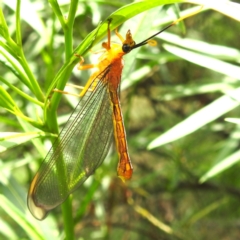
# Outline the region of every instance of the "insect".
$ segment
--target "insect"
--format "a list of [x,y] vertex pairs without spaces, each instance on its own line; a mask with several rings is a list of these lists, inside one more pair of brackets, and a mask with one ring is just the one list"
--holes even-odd
[[125,39],[115,30],[116,35],[120,40],[122,44],[111,43],[111,39],[110,26],[112,19],[108,20],[108,40],[102,44],[104,51],[100,57],[98,63],[83,65],[83,58],[81,57],[80,65],[77,69],[82,70],[93,68],[97,69],[92,75],[85,86],[80,95],[80,100],[59,136],[48,153],[41,166],[31,183],[28,194],[28,208],[34,217],[41,220],[47,216],[48,212],[65,201],[67,197],[81,185],[102,163],[108,152],[112,142],[112,137],[114,134],[119,160],[117,171],[118,176],[124,180],[130,179],[132,175],[133,170],[128,151],[125,131],[119,98],[121,75],[123,67],[123,56],[127,54],[132,50],[147,44],[153,46],[157,44],[152,38],[174,25],[185,18],[197,13],[193,13],[180,18],[145,40],[137,44],[133,40],[130,30],[127,31]]

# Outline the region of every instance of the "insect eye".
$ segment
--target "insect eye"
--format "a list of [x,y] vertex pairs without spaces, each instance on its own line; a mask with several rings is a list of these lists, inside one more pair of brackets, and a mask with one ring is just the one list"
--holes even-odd
[[131,51],[132,49],[132,47],[128,44],[123,44],[122,47],[122,51],[125,53],[127,53]]

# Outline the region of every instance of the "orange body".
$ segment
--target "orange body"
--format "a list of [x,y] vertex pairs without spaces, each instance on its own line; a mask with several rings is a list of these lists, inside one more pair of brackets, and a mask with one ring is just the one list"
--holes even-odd
[[[115,30],[116,34],[122,42],[121,44],[114,43],[110,44],[110,30],[108,27],[108,42],[101,45],[105,48],[105,52],[101,55],[97,64],[81,65],[77,68],[80,70],[83,70],[91,68],[97,68],[96,72],[94,72],[88,81],[85,87],[81,93],[83,96],[89,88],[93,81],[107,81],[107,86],[110,97],[113,113],[113,117],[114,133],[117,151],[118,152],[119,160],[117,171],[119,177],[123,180],[130,179],[132,175],[133,169],[128,152],[126,137],[122,114],[120,104],[119,95],[119,91],[121,79],[122,70],[124,65],[123,60],[123,56],[127,53],[122,51],[122,44],[127,44],[133,45],[135,43],[132,38],[130,30],[126,35],[126,40]],[[105,76],[101,79],[97,76],[101,76],[102,73],[106,71],[107,68],[108,70]]]

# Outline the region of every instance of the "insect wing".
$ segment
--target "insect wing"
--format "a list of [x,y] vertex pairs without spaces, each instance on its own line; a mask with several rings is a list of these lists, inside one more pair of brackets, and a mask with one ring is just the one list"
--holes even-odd
[[85,94],[81,99],[70,117],[66,125],[61,132],[60,135],[47,155],[38,172],[34,178],[31,184],[28,195],[28,207],[32,214],[38,219],[44,219],[49,211],[59,205],[89,177],[104,160],[109,150],[112,140],[113,133],[112,108],[110,101],[107,83],[105,79],[107,74],[107,68],[94,82],[95,86],[93,91],[89,90]]

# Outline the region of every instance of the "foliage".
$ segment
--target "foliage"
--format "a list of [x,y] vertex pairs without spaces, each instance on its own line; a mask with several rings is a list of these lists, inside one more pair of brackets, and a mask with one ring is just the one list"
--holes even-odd
[[[117,155],[113,149],[103,164],[89,180],[64,203],[61,211],[58,207],[42,222],[33,219],[26,206],[26,193],[32,179],[50,146],[49,140],[54,141],[58,133],[58,126],[62,127],[79,99],[53,92],[53,88],[64,89],[67,82],[84,85],[89,75],[86,71],[77,72],[75,67],[78,61],[74,53],[85,56],[86,63],[95,61],[89,53],[89,49],[98,50],[106,34],[106,20],[110,17],[114,19],[111,29],[118,27],[123,35],[129,28],[133,33],[135,41],[139,42],[175,20],[180,6],[182,14],[200,8],[188,3],[173,5],[168,4],[183,2],[175,0],[158,0],[144,1],[128,4],[128,1],[79,1],[73,0],[69,3],[54,0],[44,1],[10,1],[4,0],[0,10],[0,127],[0,152],[0,203],[0,237],[6,239],[64,239],[119,239],[237,239],[239,235],[237,221],[239,214],[238,204],[240,196],[238,175],[240,155],[239,148],[240,60],[238,24],[240,19],[235,10],[240,7],[237,3],[214,1],[208,1],[211,10],[206,6],[202,12],[173,27],[155,38],[159,43],[157,47],[144,47],[127,55],[122,80],[121,100],[125,121],[129,148],[134,168],[134,175],[131,181],[123,183],[116,176]],[[198,4],[207,2],[198,0]]]

